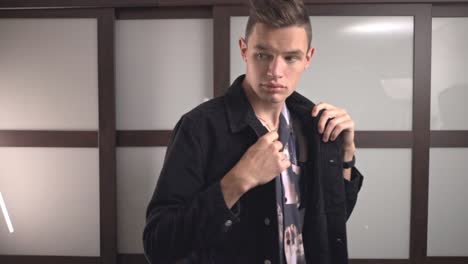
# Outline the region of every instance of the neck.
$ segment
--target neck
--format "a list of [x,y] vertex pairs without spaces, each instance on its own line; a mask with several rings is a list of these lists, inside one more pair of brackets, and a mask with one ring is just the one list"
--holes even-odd
[[242,85],[248,100],[251,105],[256,116],[261,120],[267,123],[267,126],[271,126],[274,128],[278,127],[279,123],[279,117],[281,113],[283,106],[285,102],[278,102],[278,103],[262,101],[254,92],[252,88],[245,78]]

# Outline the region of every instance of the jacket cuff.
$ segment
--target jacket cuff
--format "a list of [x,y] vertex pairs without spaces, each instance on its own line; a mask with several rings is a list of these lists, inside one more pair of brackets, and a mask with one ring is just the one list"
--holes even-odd
[[363,177],[362,175],[356,167],[352,167],[351,172],[351,180],[349,181],[345,179],[344,180],[345,184],[345,188],[347,197],[355,197],[361,188],[363,181]]
[[221,221],[224,226],[225,231],[229,230],[232,225],[240,221],[240,202],[238,201],[233,205],[231,209],[229,209],[224,199],[224,196],[221,189],[220,181],[216,181],[213,185],[209,187],[209,192],[213,192],[213,196],[214,200],[212,204],[216,207],[214,209],[215,215],[219,215],[219,221]]

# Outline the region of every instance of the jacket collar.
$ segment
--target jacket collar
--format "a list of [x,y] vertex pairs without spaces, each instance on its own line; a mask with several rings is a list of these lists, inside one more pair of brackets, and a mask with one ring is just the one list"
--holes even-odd
[[[239,132],[247,126],[251,126],[259,137],[267,132],[267,131],[256,117],[250,102],[249,102],[242,86],[245,75],[241,75],[231,85],[225,95],[225,104],[230,128],[233,133]],[[286,100],[286,104],[290,112],[297,115],[302,122],[316,125],[316,120],[311,115],[311,111],[314,105],[312,102],[303,96],[296,92],[293,92]]]

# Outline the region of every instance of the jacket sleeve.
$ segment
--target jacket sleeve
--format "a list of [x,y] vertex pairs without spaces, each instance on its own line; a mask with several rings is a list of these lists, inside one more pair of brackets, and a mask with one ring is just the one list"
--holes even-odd
[[345,179],[345,183],[346,203],[346,211],[347,215],[346,216],[348,220],[355,206],[357,200],[358,194],[361,188],[363,181],[363,177],[361,173],[359,172],[357,168],[353,167],[351,173],[351,180],[349,181]]
[[154,194],[148,206],[146,214],[146,224],[143,234],[144,254],[151,264],[173,262],[187,257],[194,252],[212,246],[220,242],[233,223],[238,222],[239,208],[237,203],[230,211],[224,200],[219,181],[208,184],[206,180],[205,169],[206,159],[199,135],[201,131],[197,128],[197,123],[184,115],[177,124],[173,132],[166,154],[163,165]]

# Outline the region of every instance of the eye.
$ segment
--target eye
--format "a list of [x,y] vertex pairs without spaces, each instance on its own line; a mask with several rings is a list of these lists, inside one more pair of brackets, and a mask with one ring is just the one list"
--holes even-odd
[[289,63],[291,63],[296,62],[299,58],[296,56],[287,56],[286,58],[285,56],[285,61]]
[[266,60],[270,58],[271,56],[269,54],[263,53],[256,53],[255,56],[257,59],[262,60]]

